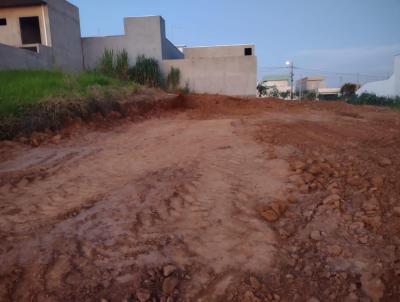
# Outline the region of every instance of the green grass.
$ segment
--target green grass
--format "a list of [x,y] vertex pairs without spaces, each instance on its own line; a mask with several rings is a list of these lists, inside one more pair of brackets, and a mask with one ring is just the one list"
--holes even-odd
[[0,71],[0,117],[18,116],[30,105],[36,104],[50,99],[53,97],[85,97],[90,96],[93,87],[112,88],[126,87],[135,84],[120,81],[98,73],[88,72],[73,75],[71,74],[65,74],[60,71],[28,70],[14,70],[10,71]]

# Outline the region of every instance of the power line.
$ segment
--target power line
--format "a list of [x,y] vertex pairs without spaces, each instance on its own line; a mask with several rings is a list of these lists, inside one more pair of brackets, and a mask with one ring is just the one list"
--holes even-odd
[[[323,70],[318,69],[306,68],[295,66],[294,65],[293,69],[299,70],[316,72],[335,75],[339,77],[342,76],[351,76],[364,77],[381,78],[385,78],[384,76],[374,75],[370,75],[357,73],[339,72]],[[265,71],[273,69],[289,69],[290,67],[283,67],[262,66],[264,67],[259,67],[259,71]]]

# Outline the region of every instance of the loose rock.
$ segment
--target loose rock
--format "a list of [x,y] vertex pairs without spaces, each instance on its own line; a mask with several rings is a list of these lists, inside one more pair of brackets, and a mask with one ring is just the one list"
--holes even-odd
[[137,297],[140,302],[145,302],[149,300],[151,295],[149,291],[145,289],[139,289],[136,294]]
[[363,290],[373,302],[379,302],[383,296],[384,294],[385,287],[381,279],[377,278],[373,278],[369,273],[364,273],[361,278],[362,288]]
[[163,267],[163,275],[166,277],[170,276],[170,275],[176,271],[176,267],[173,265],[167,265]]
[[322,238],[321,232],[317,230],[315,230],[310,233],[310,238],[315,241],[320,241]]
[[172,293],[179,283],[179,281],[177,278],[173,277],[169,277],[164,280],[162,288],[163,288],[163,294],[167,296],[168,296]]

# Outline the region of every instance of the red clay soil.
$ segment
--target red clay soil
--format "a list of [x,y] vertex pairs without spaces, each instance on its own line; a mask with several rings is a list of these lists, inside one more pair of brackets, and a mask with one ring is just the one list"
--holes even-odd
[[338,102],[292,102],[235,98],[209,95],[185,96],[183,108],[146,117],[139,123],[133,123],[129,117],[115,120],[99,130],[98,125],[72,125],[59,136],[41,140],[36,148],[17,142],[2,142],[0,148],[0,301],[238,301],[252,302],[275,301],[400,301],[400,112],[374,107],[357,107]]

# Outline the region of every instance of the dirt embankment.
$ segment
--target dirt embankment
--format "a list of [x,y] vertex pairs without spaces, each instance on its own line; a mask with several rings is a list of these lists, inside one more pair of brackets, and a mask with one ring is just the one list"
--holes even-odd
[[134,124],[128,121],[108,129],[81,128],[73,138],[52,144],[45,142],[36,148],[16,143],[2,144],[3,159],[0,165],[0,301],[158,301],[397,301],[400,294],[400,132],[400,115],[391,110],[351,106],[341,103],[294,103],[271,100],[253,100],[215,96],[193,95],[184,98],[185,109]]

